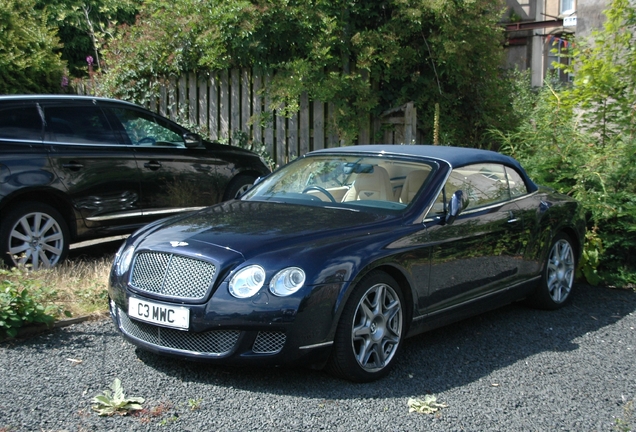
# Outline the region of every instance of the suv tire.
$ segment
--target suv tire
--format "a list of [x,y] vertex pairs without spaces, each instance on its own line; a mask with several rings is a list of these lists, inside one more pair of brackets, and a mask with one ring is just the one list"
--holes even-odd
[[68,252],[70,239],[69,230],[63,217],[56,209],[49,205],[35,202],[26,202],[16,206],[3,219],[0,228],[0,248],[4,260],[9,266],[20,265],[28,266],[33,270],[44,268],[49,268],[64,260]]

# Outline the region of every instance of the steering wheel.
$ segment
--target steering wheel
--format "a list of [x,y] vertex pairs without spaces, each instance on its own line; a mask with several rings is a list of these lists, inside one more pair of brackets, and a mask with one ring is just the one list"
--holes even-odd
[[149,144],[154,145],[156,144],[156,140],[155,138],[150,136],[146,136],[138,141],[137,144],[140,145],[146,143],[151,143]]
[[322,193],[327,196],[327,197],[331,202],[336,203],[336,201],[332,194],[329,191],[322,187],[314,185],[305,188],[302,192],[302,193],[306,193],[311,190],[316,190]]

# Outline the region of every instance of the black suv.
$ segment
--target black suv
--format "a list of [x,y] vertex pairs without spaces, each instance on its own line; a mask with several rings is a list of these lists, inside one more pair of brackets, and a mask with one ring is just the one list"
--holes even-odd
[[235,147],[202,141],[201,137],[169,120],[131,103],[95,97],[34,95],[30,96],[0,96],[0,251],[6,264],[29,264],[35,269],[52,266],[64,259],[71,242],[128,233],[151,221],[176,213],[194,210],[236,197],[259,177],[269,173],[268,167],[257,154]]

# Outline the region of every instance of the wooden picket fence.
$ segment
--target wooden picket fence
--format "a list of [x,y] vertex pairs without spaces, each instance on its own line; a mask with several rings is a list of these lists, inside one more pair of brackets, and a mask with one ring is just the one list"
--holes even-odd
[[[299,103],[300,110],[290,116],[279,115],[281,109],[271,109],[271,102],[264,97],[262,90],[271,79],[271,75],[255,69],[233,69],[209,73],[189,74],[160,81],[158,93],[145,104],[147,108],[173,120],[197,125],[208,133],[211,139],[237,145],[241,140],[262,145],[278,166],[312,150],[335,147],[342,145],[333,125],[333,105],[317,101],[310,101],[306,94],[301,96]],[[392,143],[420,143],[420,135],[417,130],[417,114],[412,102],[399,107],[387,110],[377,119],[364,119],[355,144]],[[89,81],[77,86],[76,91],[81,94],[93,94]]]

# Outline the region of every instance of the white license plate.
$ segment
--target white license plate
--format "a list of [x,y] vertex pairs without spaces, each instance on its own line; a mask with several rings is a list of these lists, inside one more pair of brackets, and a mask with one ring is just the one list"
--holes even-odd
[[187,330],[189,327],[189,319],[190,311],[187,307],[165,305],[138,299],[130,296],[128,311],[129,317],[139,320],[156,324],[167,327]]

